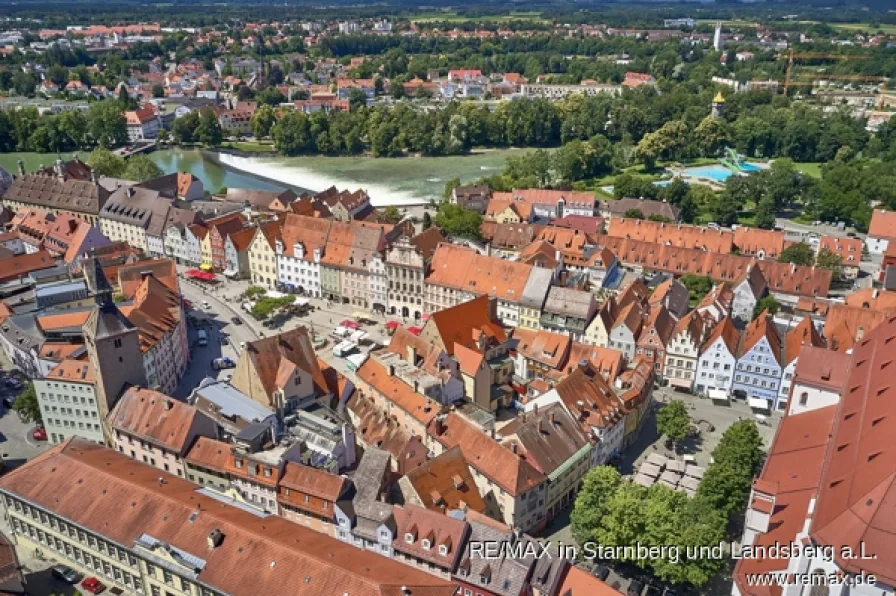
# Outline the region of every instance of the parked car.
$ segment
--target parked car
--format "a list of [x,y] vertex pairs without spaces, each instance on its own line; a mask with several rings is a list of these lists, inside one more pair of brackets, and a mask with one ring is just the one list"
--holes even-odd
[[18,379],[14,377],[11,377],[6,380],[6,385],[11,388],[18,390],[23,388],[24,384]]
[[225,357],[216,358],[211,361],[211,365],[213,369],[218,370],[234,368],[236,367],[236,363],[229,358]]
[[187,308],[191,308],[193,305],[192,301],[189,300],[185,298],[183,298],[182,301],[184,307]]
[[103,592],[107,587],[99,580],[95,577],[89,577],[84,580],[80,584],[82,588],[89,592],[93,594],[99,594]]
[[51,572],[54,577],[70,584],[76,583],[81,577],[79,573],[73,569],[63,564],[52,566]]
[[227,336],[223,335],[220,336],[220,341],[221,345],[227,345],[229,344],[229,340]]
[[594,567],[594,576],[604,582],[609,576],[610,570],[606,565],[599,564]]
[[234,325],[242,325],[242,321],[239,317],[235,316],[230,319],[231,321]]
[[211,304],[210,306],[209,302],[204,300],[203,302],[202,300],[202,308],[206,310],[210,310],[211,308]]
[[654,584],[648,585],[644,596],[663,596],[663,588]]
[[630,583],[626,593],[627,596],[642,596],[644,589],[644,582],[637,580],[632,580]]
[[42,427],[36,427],[32,432],[32,439],[39,441],[45,441],[48,439],[46,429]]

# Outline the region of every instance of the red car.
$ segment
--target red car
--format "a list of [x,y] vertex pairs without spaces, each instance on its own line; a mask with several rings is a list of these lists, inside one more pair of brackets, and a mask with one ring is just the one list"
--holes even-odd
[[189,300],[185,298],[183,298],[182,300],[184,308],[191,308],[193,305],[192,301]]
[[107,588],[101,581],[94,577],[89,577],[81,582],[81,587],[87,591],[93,594],[100,594]]
[[47,433],[45,428],[41,427],[36,427],[32,432],[32,439],[39,441],[47,441]]

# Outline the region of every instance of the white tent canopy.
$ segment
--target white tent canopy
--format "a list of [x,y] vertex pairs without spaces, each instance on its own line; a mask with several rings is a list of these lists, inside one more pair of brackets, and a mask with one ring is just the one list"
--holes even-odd
[[711,400],[718,401],[729,401],[729,395],[727,391],[716,389],[709,389],[708,394]]
[[750,408],[756,409],[769,410],[769,402],[766,398],[750,396],[748,402]]

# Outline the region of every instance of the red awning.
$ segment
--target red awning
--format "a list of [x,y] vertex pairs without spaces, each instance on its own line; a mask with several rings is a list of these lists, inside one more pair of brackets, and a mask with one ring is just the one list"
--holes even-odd
[[401,324],[397,321],[389,321],[385,323],[385,327],[389,329],[396,330],[400,325]]
[[430,317],[430,314],[428,313],[424,313],[421,318],[422,318],[423,321],[427,321]]
[[340,323],[341,326],[355,330],[359,330],[361,327],[361,325],[355,321],[349,320],[351,319],[346,319]]
[[411,333],[415,335],[419,335],[422,331],[422,329],[418,327],[410,327],[406,329]]

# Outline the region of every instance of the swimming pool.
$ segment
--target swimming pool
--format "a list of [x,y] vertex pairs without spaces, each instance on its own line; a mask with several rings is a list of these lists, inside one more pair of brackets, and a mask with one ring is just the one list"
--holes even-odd
[[[672,182],[672,180],[659,180],[652,183],[655,186],[660,187],[664,187],[669,186]],[[614,186],[609,185],[601,187],[601,190],[610,194],[614,194]]]
[[[707,178],[723,183],[735,173],[720,163],[711,165],[694,167],[684,169],[684,175],[700,178]],[[746,172],[752,172],[759,171],[761,168],[753,164],[747,163],[741,163],[741,171]]]

